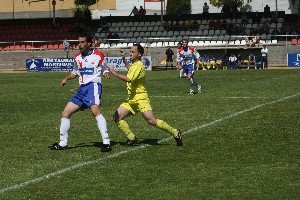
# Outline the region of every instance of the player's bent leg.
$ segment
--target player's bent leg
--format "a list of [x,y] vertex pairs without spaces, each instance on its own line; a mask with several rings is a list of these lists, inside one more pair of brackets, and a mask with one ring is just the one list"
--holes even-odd
[[124,133],[125,133],[128,139],[127,140],[127,145],[131,146],[137,143],[138,141],[138,139],[130,129],[128,123],[124,120],[123,119],[130,114],[130,111],[124,108],[120,107],[119,107],[115,113],[113,117],[115,122],[120,130]]

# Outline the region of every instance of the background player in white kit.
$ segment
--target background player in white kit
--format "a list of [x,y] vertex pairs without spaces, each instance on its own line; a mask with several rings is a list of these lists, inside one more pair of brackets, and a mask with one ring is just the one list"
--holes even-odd
[[64,150],[67,148],[68,136],[70,128],[70,119],[71,115],[80,110],[90,109],[92,113],[95,118],[100,132],[103,140],[103,144],[101,148],[101,152],[107,152],[111,151],[110,139],[107,130],[107,124],[105,119],[101,113],[100,105],[101,101],[102,86],[101,81],[101,75],[109,79],[109,71],[106,69],[105,58],[104,54],[96,49],[91,49],[92,41],[92,37],[85,34],[81,34],[78,39],[80,52],[75,55],[75,59],[74,70],[66,77],[60,82],[63,87],[69,80],[79,77],[79,84],[80,86],[76,94],[71,98],[62,112],[62,115],[60,129],[60,142],[54,144],[49,148],[52,150]]
[[[199,60],[200,56],[198,52],[197,52],[195,48],[191,47],[188,46],[188,41],[187,39],[183,39],[182,42],[182,47],[177,50],[177,60],[179,68],[182,69],[185,74],[187,74],[187,77],[189,81],[190,89],[190,94],[201,93],[202,87],[200,84],[199,86],[196,80],[195,80],[193,76],[195,68],[195,64],[196,64],[196,67],[198,70],[199,66]],[[195,59],[196,59],[196,63],[195,63]]]

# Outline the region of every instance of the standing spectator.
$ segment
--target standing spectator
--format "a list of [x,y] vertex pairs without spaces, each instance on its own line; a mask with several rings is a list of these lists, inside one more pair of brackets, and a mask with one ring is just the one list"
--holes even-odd
[[67,149],[68,138],[69,132],[71,125],[70,117],[75,113],[80,110],[90,109],[90,110],[96,121],[103,140],[103,144],[101,148],[101,152],[107,152],[111,151],[110,141],[109,136],[107,130],[107,124],[105,119],[101,113],[100,107],[102,88],[101,79],[101,75],[105,76],[105,78],[109,78],[109,72],[106,68],[105,58],[102,52],[91,48],[92,42],[92,37],[88,36],[85,34],[81,34],[78,39],[80,52],[75,55],[74,70],[60,82],[63,87],[70,80],[79,77],[79,84],[80,86],[76,94],[71,98],[62,112],[61,116],[60,135],[60,142],[54,144],[49,148],[52,150],[63,150]]
[[132,16],[136,16],[139,15],[139,11],[135,5],[131,12],[129,16],[134,15]]
[[166,59],[166,70],[167,68],[167,67],[171,65],[171,66],[173,70],[174,65],[173,67],[173,61],[174,53],[172,49],[168,46],[166,52],[165,51]]
[[128,116],[136,114],[138,112],[140,112],[146,121],[151,125],[171,134],[174,138],[176,142],[177,146],[183,146],[182,139],[182,134],[180,130],[172,127],[164,121],[160,119],[155,118],[152,110],[145,85],[145,81],[146,75],[145,67],[141,60],[144,52],[144,48],[139,44],[134,44],[130,50],[130,59],[133,64],[129,64],[125,58],[125,54],[121,52],[122,59],[125,66],[128,70],[127,76],[117,72],[116,72],[113,66],[108,66],[109,70],[114,76],[123,81],[127,83],[128,99],[123,102],[117,109],[114,115],[114,119],[120,130],[126,134],[127,138],[127,145],[131,146],[137,143],[138,139],[135,134],[131,131],[129,126],[124,119]]
[[209,17],[209,7],[206,2],[205,2],[203,6],[203,11],[202,15],[203,13],[203,18],[206,19]]
[[233,53],[232,53],[229,58],[229,68],[232,70],[236,70],[237,58]]
[[267,69],[268,67],[268,60],[267,56],[268,54],[268,49],[266,45],[263,45],[263,48],[261,50],[261,57],[262,55],[261,59],[262,67],[263,69]]
[[242,59],[241,55],[242,54],[238,53],[237,60],[237,69],[241,69]]
[[270,12],[270,8],[266,3],[266,6],[264,8],[264,14],[265,18],[269,18],[271,13]]
[[140,12],[138,12],[140,16],[142,16],[146,15],[146,11],[141,5],[139,11]]
[[69,58],[69,53],[70,45],[69,41],[65,38],[65,40],[63,42],[64,51],[66,51],[66,58]]
[[[191,47],[188,46],[188,41],[187,39],[183,39],[182,42],[182,47],[178,50],[177,55],[177,61],[180,68],[182,68],[187,75],[188,81],[189,79],[190,90],[190,94],[201,93],[202,87],[200,84],[199,86],[197,82],[194,78],[193,74],[195,67],[195,65],[196,64],[196,68],[199,68],[199,62],[200,56],[198,52],[197,52],[195,48]],[[195,58],[196,59],[196,63],[195,62]]]
[[209,14],[209,7],[206,2],[205,2],[203,6],[203,14]]

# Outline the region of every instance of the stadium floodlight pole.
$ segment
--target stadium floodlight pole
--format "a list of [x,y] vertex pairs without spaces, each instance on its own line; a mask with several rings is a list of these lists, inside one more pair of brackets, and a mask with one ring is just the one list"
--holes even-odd
[[56,0],[52,0],[53,12],[53,25],[55,25],[56,24],[55,19],[55,10]]
[[275,0],[276,10],[276,16],[278,16],[278,0]]
[[15,7],[14,0],[12,0],[13,8],[13,19],[15,19]]
[[163,10],[163,1],[165,0],[161,0],[161,24],[163,24],[163,13],[164,15]]

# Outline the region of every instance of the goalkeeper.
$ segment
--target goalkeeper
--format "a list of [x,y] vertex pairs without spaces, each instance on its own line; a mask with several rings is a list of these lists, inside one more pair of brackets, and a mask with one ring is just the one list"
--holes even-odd
[[177,60],[179,68],[182,68],[187,75],[188,81],[189,79],[190,90],[190,94],[201,93],[201,89],[202,89],[201,85],[198,85],[197,81],[194,79],[193,74],[195,67],[195,63],[194,56],[196,59],[196,66],[197,70],[199,67],[199,60],[200,56],[198,52],[197,52],[195,48],[191,47],[188,46],[188,41],[187,39],[183,39],[182,42],[182,46],[177,52]]

